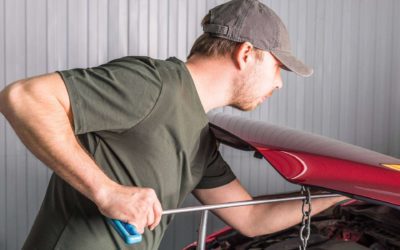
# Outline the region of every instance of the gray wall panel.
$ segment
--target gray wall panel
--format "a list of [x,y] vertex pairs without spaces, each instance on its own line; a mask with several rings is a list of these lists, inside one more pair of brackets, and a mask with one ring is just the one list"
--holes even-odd
[[132,55],[138,54],[138,47],[137,45],[139,40],[138,31],[138,24],[139,16],[137,12],[138,12],[139,1],[128,1],[129,14],[128,17],[128,37],[129,41],[128,46],[128,52],[131,56]]
[[88,3],[88,14],[87,12],[88,18],[88,45],[87,49],[88,59],[88,65],[90,66],[99,64],[98,55],[101,50],[99,45],[102,41],[99,36],[99,29],[103,27],[103,29],[107,27],[107,25],[101,25],[99,22],[100,17],[99,12],[101,4],[101,2],[96,0],[89,0]]
[[[6,193],[5,201],[6,205],[5,226],[6,224],[5,243],[6,249],[17,249],[19,236],[23,231],[17,231],[26,222],[20,220],[21,211],[18,206],[18,201],[20,201],[21,191],[25,184],[18,186],[18,180],[24,179],[25,174],[23,172],[25,169],[23,162],[26,158],[26,154],[21,151],[22,146],[20,141],[15,139],[16,136],[11,127],[7,124],[5,133],[6,149],[6,160],[5,181],[6,185],[5,189]],[[23,77],[26,75],[26,55],[25,51],[26,35],[26,8],[25,1],[19,0],[15,1],[6,1],[6,33],[5,37],[6,47],[6,66],[6,82],[14,81]]]
[[[128,52],[128,4],[127,0],[116,0],[114,1],[109,1],[108,6],[109,10],[108,23],[109,39],[108,46],[108,52],[109,60],[111,60],[125,56],[127,56]],[[151,41],[148,45],[152,46]],[[151,22],[148,23],[151,24]]]
[[[6,143],[5,139],[6,131],[6,123],[4,117],[0,116],[0,249],[6,249],[6,244],[5,240],[6,236],[6,173]],[[4,87],[6,82],[5,75],[5,0],[0,3],[0,88]]]
[[400,1],[393,0],[392,11],[392,25],[393,29],[392,34],[392,46],[390,50],[391,58],[391,67],[389,67],[391,71],[390,86],[389,88],[390,90],[389,118],[385,118],[385,120],[389,120],[389,136],[390,134],[389,143],[389,148],[388,153],[395,156],[400,157],[400,117],[399,113],[400,107],[400,97],[399,99],[400,91],[400,51],[399,47],[400,41],[400,25],[398,25],[400,22],[398,13],[400,12]]
[[47,51],[48,72],[53,72],[53,71],[67,68],[67,45],[68,41],[67,22],[68,21],[67,14],[67,0],[59,0],[57,1],[47,1],[47,46],[46,53]]
[[161,58],[167,58],[168,52],[168,33],[169,35],[168,28],[168,22],[165,21],[168,20],[169,15],[168,8],[168,1],[163,0],[159,0],[158,3],[159,7],[158,8],[158,57]]
[[[317,133],[322,133],[322,113],[323,101],[322,97],[323,91],[323,83],[323,76],[324,70],[322,61],[325,59],[324,49],[325,37],[325,24],[326,10],[324,2],[316,1],[316,19],[314,20],[315,30],[315,49],[313,66],[314,68],[313,85],[312,94],[308,96],[314,100],[312,108],[312,123],[311,130]],[[315,119],[316,116],[319,119]]]
[[[400,42],[400,2],[395,0],[320,0],[269,0],[263,1],[276,11],[287,25],[291,36],[293,52],[307,63],[314,66],[314,77],[302,78],[282,71],[285,86],[265,103],[252,112],[244,113],[229,107],[218,109],[220,111],[321,134],[395,156],[400,158],[400,51],[397,47]],[[194,41],[202,32],[200,23],[207,10],[226,1],[222,0],[64,0],[49,1],[1,0],[0,5],[0,88],[18,79],[69,68],[95,66],[116,58],[129,55],[140,55],[164,58],[176,56],[184,61]],[[24,147],[4,118],[0,116],[0,249],[20,249],[40,206],[51,172]],[[295,190],[296,186],[287,183],[265,162],[255,159],[249,153],[241,152],[222,146],[221,152],[243,184],[254,195]],[[194,240],[200,215],[178,215],[166,234],[162,249],[177,249]],[[210,222],[209,232],[224,225],[214,218]],[[188,197],[183,206],[198,204],[193,197]]]
[[[362,24],[360,27],[358,53],[358,67],[357,74],[358,72],[357,90],[358,92],[356,106],[357,104],[356,117],[356,125],[359,129],[356,130],[356,143],[370,148],[372,143],[371,141],[370,132],[372,128],[372,115],[370,111],[374,102],[369,101],[373,99],[372,90],[373,72],[374,60],[370,60],[374,57],[375,50],[374,49],[376,39],[369,39],[371,35],[374,37],[376,36],[375,21],[376,15],[374,15],[375,5],[370,1],[366,4],[360,4],[360,21]],[[369,53],[365,53],[369,50]]]
[[139,18],[138,27],[136,35],[138,40],[138,49],[139,47],[138,54],[141,55],[149,55],[149,47],[148,49],[149,40],[148,21],[150,17],[149,14],[150,11],[148,5],[148,1],[144,0],[139,0],[139,6],[137,11],[138,11]]
[[[24,241],[29,229],[25,227],[32,224],[36,216],[36,212],[40,207],[41,201],[47,188],[48,178],[47,174],[49,170],[45,167],[39,167],[41,165],[31,153],[27,152],[21,147],[20,155],[25,154],[24,156],[26,163],[22,163],[27,177],[26,180],[17,178],[18,187],[22,187],[26,189],[17,190],[17,197],[19,197],[18,205],[18,209],[24,209],[19,213],[18,218],[21,216],[24,220],[18,219],[19,232],[17,240],[19,245]],[[26,1],[26,72],[26,76],[33,76],[46,73],[49,69],[48,64],[48,38],[49,30],[47,27],[48,22],[47,2],[44,0],[37,1]],[[27,218],[24,217],[23,211],[27,212]],[[25,182],[25,185],[20,185]]]
[[393,13],[390,11],[393,7],[393,1],[385,1],[376,5],[376,27],[383,27],[376,29],[376,37],[381,37],[381,39],[376,39],[375,44],[375,53],[374,72],[372,81],[373,103],[373,115],[371,139],[373,143],[371,148],[374,150],[383,150],[388,152],[389,146],[388,142],[390,137],[389,131],[389,120],[385,118],[390,116],[389,109],[390,111],[390,104],[388,96],[390,96],[390,84],[382,84],[390,81],[390,63],[392,43],[392,33],[393,29],[392,18]]
[[88,54],[86,49],[88,44],[88,40],[87,13],[87,7],[88,2],[85,0],[68,0],[67,3],[67,67],[70,68],[83,67],[87,66],[88,60]]
[[345,1],[343,5],[341,18],[343,23],[348,25],[342,25],[341,50],[337,51],[339,52],[341,57],[341,63],[338,69],[339,75],[338,79],[339,83],[338,87],[341,93],[338,106],[339,106],[339,124],[338,128],[339,132],[338,138],[342,140],[346,139],[349,141],[354,142],[353,136],[353,131],[351,131],[351,127],[348,125],[352,123],[352,118],[351,109],[353,105],[350,105],[352,96],[351,95],[351,87],[355,85],[348,82],[353,82],[353,72],[350,67],[354,64],[353,59],[352,52],[356,45],[356,41],[349,41],[349,37],[357,30],[353,21],[352,18],[356,11],[353,7],[353,1]]
[[[305,59],[304,57],[305,62],[309,64],[314,66],[314,72],[315,70],[315,59],[316,49],[315,51],[316,44],[315,33],[316,25],[315,21],[316,17],[316,0],[310,0],[303,4],[306,6],[306,10],[304,14],[306,17],[306,24],[307,28],[305,32],[305,37],[308,39],[304,41],[307,45],[305,51]],[[314,90],[313,85],[315,77],[304,79],[304,85],[305,93],[307,93],[307,98],[305,95],[304,112],[303,110],[304,120],[304,130],[311,130],[312,128],[313,114],[314,100],[311,96]]]

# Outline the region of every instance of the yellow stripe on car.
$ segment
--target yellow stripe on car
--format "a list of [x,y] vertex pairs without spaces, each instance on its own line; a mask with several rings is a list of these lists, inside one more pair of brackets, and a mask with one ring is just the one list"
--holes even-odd
[[380,164],[388,168],[395,170],[400,171],[400,164]]

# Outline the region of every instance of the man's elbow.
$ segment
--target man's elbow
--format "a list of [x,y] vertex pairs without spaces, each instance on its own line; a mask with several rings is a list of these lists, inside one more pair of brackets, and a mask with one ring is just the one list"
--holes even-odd
[[0,113],[6,114],[7,109],[9,109],[10,103],[10,92],[13,87],[14,89],[13,85],[16,83],[14,83],[7,86],[3,89],[0,92]]
[[247,237],[251,237],[252,238],[257,236],[260,235],[255,232],[255,231],[247,229],[242,229],[244,230],[239,230],[239,232],[243,235]]
[[8,86],[3,89],[0,93],[0,112],[4,114],[3,115],[7,117],[8,114],[12,113],[19,104],[24,98],[24,95],[28,95],[25,89],[25,80],[20,80],[8,85]]
[[1,92],[0,90],[0,113],[3,113],[4,105],[5,105],[4,102],[5,101],[4,98],[5,98],[4,96],[5,92],[4,94],[5,89],[4,88]]
[[260,221],[259,223],[255,222],[250,224],[250,223],[246,226],[239,229],[238,230],[241,234],[247,237],[254,237],[262,235],[270,234],[275,232],[278,230],[274,230],[267,225],[262,225],[262,223]]

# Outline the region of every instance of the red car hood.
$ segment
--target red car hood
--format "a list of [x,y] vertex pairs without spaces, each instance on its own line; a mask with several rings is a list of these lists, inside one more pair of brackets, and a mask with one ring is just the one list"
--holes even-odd
[[231,146],[244,150],[255,150],[257,154],[263,157],[288,181],[296,184],[314,186],[336,191],[360,199],[383,202],[394,207],[400,206],[400,159],[395,158],[333,139],[309,133],[270,124],[260,121],[255,121],[235,116],[220,113],[209,115],[210,126],[218,140]]

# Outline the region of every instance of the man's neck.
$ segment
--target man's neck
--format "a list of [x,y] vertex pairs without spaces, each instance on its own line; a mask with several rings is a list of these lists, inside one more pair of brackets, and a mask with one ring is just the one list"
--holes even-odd
[[232,91],[234,71],[235,69],[231,62],[228,58],[220,57],[211,58],[194,55],[185,63],[188,69],[194,82],[197,91],[203,107],[206,113],[215,108],[222,107],[230,104]]

